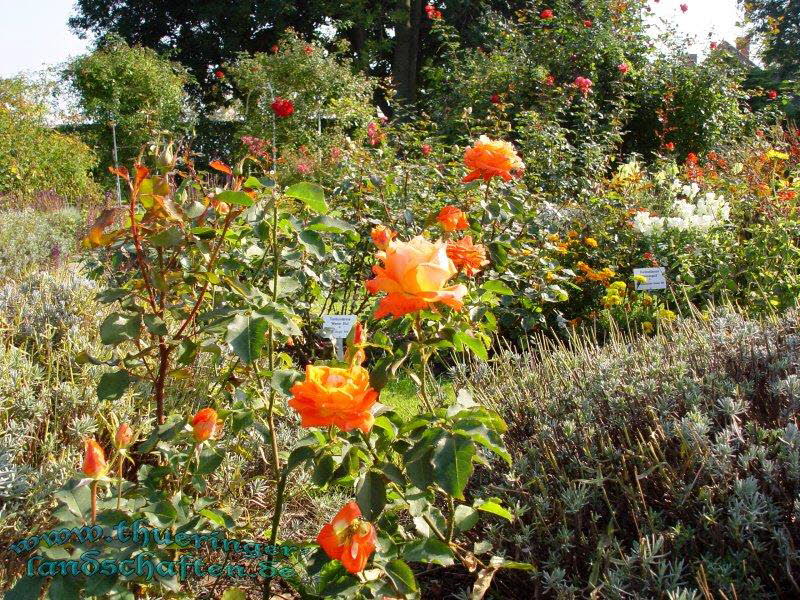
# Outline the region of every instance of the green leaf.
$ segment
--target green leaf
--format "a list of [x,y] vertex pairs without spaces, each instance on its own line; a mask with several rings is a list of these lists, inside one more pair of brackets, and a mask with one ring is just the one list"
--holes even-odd
[[448,545],[436,538],[427,538],[412,542],[405,547],[403,557],[406,561],[411,562],[430,563],[445,566],[450,566],[454,564],[454,560],[453,553]]
[[200,455],[199,460],[199,464],[194,472],[198,474],[209,474],[215,471],[221,463],[223,459],[223,455],[218,453],[210,448],[206,448]]
[[164,336],[168,335],[168,330],[166,325],[162,319],[155,315],[148,314],[143,317],[144,325],[150,333],[159,336]]
[[97,396],[99,401],[110,400],[108,401],[119,400],[132,382],[137,380],[126,371],[120,370],[114,372],[104,373],[101,377],[97,387]]
[[248,600],[245,591],[240,588],[229,588],[224,591],[221,597],[221,600]]
[[331,478],[335,467],[333,459],[331,456],[325,455],[317,463],[312,474],[312,482],[319,486],[325,485]]
[[259,357],[266,340],[265,335],[268,329],[267,319],[259,317],[253,317],[249,315],[237,314],[227,326],[225,341],[230,344],[233,351],[245,364],[249,364]]
[[142,321],[140,314],[129,315],[113,312],[103,322],[100,327],[100,332],[101,340],[104,344],[111,345],[116,345],[124,341],[136,339],[139,335]]
[[366,520],[371,521],[376,521],[386,505],[386,486],[382,475],[374,471],[368,471],[365,475],[356,493],[356,500]]
[[95,298],[100,302],[105,304],[110,303],[128,296],[132,291],[124,288],[108,288],[96,294]]
[[430,446],[426,444],[417,444],[404,454],[404,460],[409,479],[413,485],[422,490],[426,489],[433,481],[433,465],[431,460],[432,454],[432,450]]
[[199,511],[199,514],[203,516],[216,525],[228,529],[232,529],[235,525],[234,520],[228,515],[221,511],[217,511],[206,508]]
[[253,205],[254,201],[246,192],[227,190],[215,196],[217,200],[232,205],[248,207]]
[[488,361],[488,353],[482,341],[466,334],[460,333],[459,337],[465,346],[466,346],[479,358],[484,361]]
[[307,230],[324,232],[327,233],[342,233],[355,232],[354,227],[349,223],[337,218],[325,216],[321,216],[312,220],[307,226]]
[[454,514],[455,526],[460,531],[467,531],[473,527],[479,521],[479,514],[474,508],[467,505],[460,505],[456,507]]
[[295,370],[276,370],[273,374],[271,380],[271,387],[286,396],[292,395],[291,394],[290,390],[294,383],[303,379],[305,374]]
[[249,176],[245,182],[244,181],[243,187],[250,189],[259,189],[263,187],[263,185],[259,179],[253,176]]
[[474,503],[474,507],[478,510],[491,513],[504,518],[511,522],[514,518],[511,513],[500,505],[498,498],[491,498],[487,500],[478,500]]
[[300,182],[289,187],[284,191],[284,195],[295,198],[302,201],[307,207],[316,212],[324,214],[328,211],[328,207],[325,201],[324,191],[322,187],[316,184],[305,182]]
[[469,438],[457,434],[455,435],[447,435],[440,439],[434,448],[432,457],[434,478],[437,484],[449,494],[458,499],[463,499],[463,492],[472,473],[473,469],[472,459],[475,454],[475,446]]
[[149,241],[156,247],[174,247],[179,245],[183,240],[184,235],[182,230],[178,226],[174,226],[149,237]]
[[486,291],[489,291],[497,294],[506,295],[514,295],[514,291],[505,283],[499,280],[495,280],[489,281],[483,283],[481,287]]
[[73,577],[55,576],[51,582],[47,597],[52,600],[74,600],[80,597],[81,581]]
[[159,527],[169,526],[174,523],[177,517],[177,511],[171,503],[166,501],[160,501],[154,504],[144,507],[142,511],[151,523]]
[[315,453],[311,447],[307,446],[301,446],[292,450],[287,461],[285,469],[289,472],[314,457]]
[[295,322],[289,318],[288,314],[289,310],[276,304],[271,304],[259,309],[255,314],[263,318],[278,331],[285,336],[300,336],[301,332]]
[[3,596],[4,600],[39,600],[40,593],[45,581],[43,577],[33,577],[25,576],[18,580],[15,586]]
[[407,563],[399,559],[394,559],[387,563],[384,568],[385,572],[398,592],[405,594],[416,593],[418,590],[417,583],[411,570]]
[[325,244],[320,234],[316,231],[306,229],[299,234],[298,238],[308,252],[319,259],[325,258],[327,251]]

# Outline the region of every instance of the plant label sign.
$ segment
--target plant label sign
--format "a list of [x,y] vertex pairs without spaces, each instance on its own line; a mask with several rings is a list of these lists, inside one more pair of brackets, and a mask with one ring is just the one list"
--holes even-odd
[[641,276],[646,278],[646,282],[637,282],[635,286],[636,291],[646,291],[651,290],[666,289],[666,280],[664,267],[656,267],[654,268],[637,268],[633,269],[634,276]]
[[323,325],[322,334],[330,338],[334,338],[336,343],[335,345],[336,355],[339,360],[343,360],[344,354],[343,341],[350,333],[357,320],[357,315],[323,315]]

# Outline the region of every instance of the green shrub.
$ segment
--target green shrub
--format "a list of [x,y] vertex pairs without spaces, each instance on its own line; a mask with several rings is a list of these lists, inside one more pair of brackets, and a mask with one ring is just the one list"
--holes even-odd
[[46,123],[46,107],[43,98],[47,90],[21,79],[0,79],[0,205],[12,203],[18,208],[25,205],[38,191],[51,190],[71,201],[78,201],[97,195],[98,190],[89,173],[96,161],[94,154],[88,147],[75,137],[52,130]]
[[494,548],[517,560],[535,562],[541,571],[516,582],[503,575],[498,584],[523,586],[544,598],[593,597],[699,598],[703,597],[780,598],[795,591],[800,571],[800,538],[796,524],[800,509],[800,435],[795,418],[800,407],[800,333],[795,312],[778,321],[751,322],[733,313],[717,312],[706,321],[679,321],[673,329],[651,339],[617,340],[601,347],[577,337],[571,349],[540,341],[524,354],[502,353],[492,365],[460,378],[471,386],[476,399],[503,412],[510,426],[506,439],[517,455],[513,471],[496,470],[476,486],[476,493],[489,489],[515,507],[517,518],[512,524],[494,527],[484,532]]
[[0,281],[21,276],[30,268],[64,261],[76,245],[78,232],[83,224],[83,217],[78,209],[69,208],[50,212],[36,212],[29,210],[0,212],[0,247],[4,249],[0,256]]

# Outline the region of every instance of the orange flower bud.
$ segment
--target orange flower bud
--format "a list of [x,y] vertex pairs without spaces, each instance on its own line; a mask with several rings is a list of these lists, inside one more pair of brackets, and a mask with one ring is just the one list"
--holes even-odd
[[85,442],[85,453],[82,468],[83,473],[88,477],[94,479],[98,479],[104,476],[108,469],[103,449],[94,439],[87,439]]
[[128,424],[124,423],[118,427],[115,437],[115,444],[118,449],[123,449],[127,448],[131,445],[133,438],[133,430]]
[[370,556],[375,551],[377,538],[375,530],[372,524],[362,519],[362,514],[357,504],[351,501],[343,507],[330,523],[324,525],[317,538],[317,542],[331,559],[340,561],[347,571],[354,574],[363,570]]
[[391,242],[397,235],[398,233],[383,225],[379,225],[372,229],[371,234],[371,238],[374,244],[381,250],[386,250]]
[[216,435],[221,428],[221,422],[218,418],[217,412],[212,408],[203,408],[194,417],[192,421],[193,432],[193,436],[196,442],[203,442]]

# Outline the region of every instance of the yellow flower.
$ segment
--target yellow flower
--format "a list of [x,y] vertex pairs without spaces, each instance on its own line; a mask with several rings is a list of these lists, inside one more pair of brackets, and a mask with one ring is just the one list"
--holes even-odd
[[546,240],[550,242],[556,242],[560,239],[558,234],[549,234],[546,236]]
[[575,230],[572,230],[568,231],[567,235],[569,239],[574,239],[578,237],[579,236],[578,232],[574,231]]
[[598,243],[595,239],[591,237],[587,237],[584,241],[586,245],[592,248],[596,248],[598,247]]
[[653,332],[654,328],[654,324],[648,321],[646,321],[642,323],[642,327],[645,334],[649,334]]
[[622,304],[622,298],[615,293],[609,292],[609,294],[603,297],[601,301],[604,307],[609,308],[612,306],[614,306]]
[[673,311],[666,309],[659,309],[656,314],[656,318],[668,321],[674,321],[677,316]]
[[606,266],[601,272],[604,277],[609,278],[613,277],[615,276],[615,272],[611,269],[607,267]]
[[645,283],[647,282],[647,278],[645,276],[641,275],[634,275],[633,280],[637,283]]
[[622,281],[614,281],[609,287],[615,290],[618,290],[620,293],[626,290],[626,284]]

